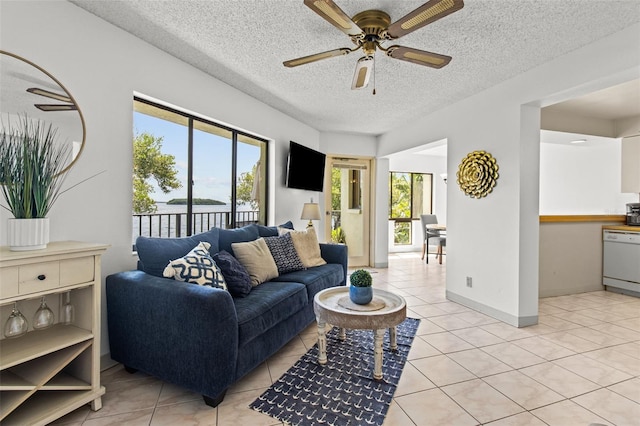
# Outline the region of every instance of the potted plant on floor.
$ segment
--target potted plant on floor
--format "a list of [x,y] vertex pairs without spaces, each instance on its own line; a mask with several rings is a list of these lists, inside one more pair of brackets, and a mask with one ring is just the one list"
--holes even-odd
[[371,275],[367,270],[360,269],[353,272],[350,277],[350,286],[349,295],[352,302],[361,305],[365,305],[371,302],[373,296],[372,281]]
[[24,116],[19,117],[18,124],[13,125],[2,122],[0,130],[0,184],[7,207],[3,206],[13,214],[14,218],[9,220],[7,239],[10,249],[16,251],[40,249],[46,248],[49,238],[49,221],[47,214],[60,194],[60,190],[65,177],[63,171],[70,158],[70,145],[56,142],[56,130],[52,125]]

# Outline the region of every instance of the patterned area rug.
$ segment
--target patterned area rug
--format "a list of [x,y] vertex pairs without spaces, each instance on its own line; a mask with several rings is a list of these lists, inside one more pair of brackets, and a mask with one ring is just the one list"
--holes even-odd
[[322,366],[317,363],[317,344],[304,355],[279,379],[266,391],[249,406],[253,409],[293,425],[382,425],[398,383],[420,320],[408,318],[397,327],[397,337],[398,351],[392,351],[389,347],[389,332],[386,332],[383,345],[383,380],[377,381],[372,378],[374,364],[373,353],[373,330],[347,330],[347,337],[345,341],[338,340],[339,329],[335,327],[327,333],[327,364]]

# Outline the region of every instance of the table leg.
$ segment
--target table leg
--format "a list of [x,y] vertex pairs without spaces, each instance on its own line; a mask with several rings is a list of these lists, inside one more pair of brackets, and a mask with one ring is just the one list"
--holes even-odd
[[318,363],[323,365],[327,363],[327,356],[326,351],[327,347],[326,330],[326,324],[323,320],[317,319],[318,329]]
[[92,401],[91,400],[90,406],[92,411],[97,411],[101,409],[102,407],[102,401],[101,397],[99,397]]
[[346,329],[344,328],[340,328],[339,335],[339,339],[342,341],[346,340]]
[[376,380],[381,380],[383,377],[382,369],[383,357],[383,350],[382,346],[385,329],[376,329],[374,332],[374,369],[373,378]]
[[390,345],[390,349],[394,351],[397,351],[398,346],[397,345],[397,336],[396,327],[391,327],[390,329],[389,327]]

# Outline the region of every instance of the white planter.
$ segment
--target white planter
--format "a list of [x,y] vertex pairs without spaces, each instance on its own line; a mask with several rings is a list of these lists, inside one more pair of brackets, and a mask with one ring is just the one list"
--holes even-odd
[[18,219],[12,218],[8,220],[8,230],[7,241],[11,251],[20,251],[37,250],[46,248],[49,241],[49,218],[25,219]]

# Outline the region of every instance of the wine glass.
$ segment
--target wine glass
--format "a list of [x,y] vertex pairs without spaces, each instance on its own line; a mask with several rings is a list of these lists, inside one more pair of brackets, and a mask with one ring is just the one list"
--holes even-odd
[[14,302],[13,310],[8,319],[5,325],[4,330],[4,336],[7,338],[12,338],[19,337],[27,333],[28,327],[28,323],[26,319],[18,309],[17,306],[17,302]]
[[34,316],[33,323],[33,328],[36,330],[42,330],[51,327],[54,323],[54,314],[51,310],[46,304],[45,295],[41,299],[41,303],[39,307]]
[[75,312],[74,305],[70,301],[70,290],[66,294],[66,299],[65,303],[62,308],[62,320],[65,325],[69,325],[73,323],[75,319]]

